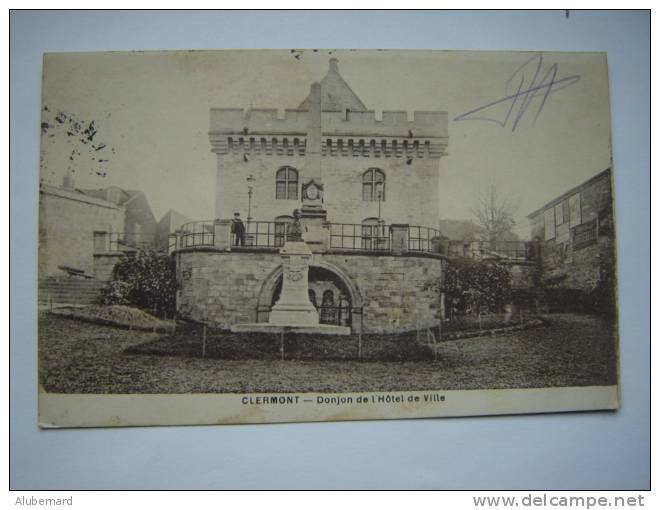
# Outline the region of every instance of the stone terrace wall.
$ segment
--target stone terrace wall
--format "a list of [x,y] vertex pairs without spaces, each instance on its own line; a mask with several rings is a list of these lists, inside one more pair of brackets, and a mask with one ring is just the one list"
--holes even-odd
[[438,326],[440,319],[440,301],[437,292],[424,289],[430,282],[444,279],[445,260],[441,258],[408,255],[404,256],[378,256],[325,254],[323,258],[345,272],[357,285],[363,297],[363,332],[393,333]]
[[[426,284],[444,277],[445,259],[420,256],[386,256],[327,253],[314,255],[312,264],[329,269],[335,268],[347,278],[355,294],[353,322],[354,332],[361,327],[364,332],[392,333],[435,326],[439,320],[439,295],[431,290],[425,290]],[[259,296],[266,281],[277,276],[281,263],[277,252],[226,252],[210,250],[181,250],[176,256],[178,260],[177,271],[181,287],[178,298],[178,313],[182,317],[214,324],[222,328],[227,328],[236,323],[257,322],[257,308]],[[359,306],[363,308],[363,317],[356,313]],[[263,314],[259,314],[259,321],[268,320]]]
[[178,252],[177,275],[180,285],[177,303],[178,314],[184,318],[214,324],[227,330],[232,324],[255,322],[258,296],[264,281],[280,264],[278,253],[248,253],[193,250]]
[[599,236],[596,243],[577,250],[573,249],[570,244],[566,250],[557,249],[552,252],[547,252],[548,244],[544,253],[543,266],[543,283],[547,285],[555,285],[567,288],[578,289],[588,292],[592,291],[598,286],[601,276],[602,267],[614,267],[614,240],[608,236]]

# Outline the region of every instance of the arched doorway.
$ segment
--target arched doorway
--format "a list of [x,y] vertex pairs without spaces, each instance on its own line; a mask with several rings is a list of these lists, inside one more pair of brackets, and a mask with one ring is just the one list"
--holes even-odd
[[[354,311],[362,308],[362,299],[355,284],[338,268],[326,263],[309,266],[309,292],[310,300],[319,312],[319,319],[322,324],[328,324],[354,327],[360,325],[355,323]],[[271,273],[264,283],[258,299],[257,322],[267,322],[270,310],[280,297],[282,285],[282,270],[280,266]]]

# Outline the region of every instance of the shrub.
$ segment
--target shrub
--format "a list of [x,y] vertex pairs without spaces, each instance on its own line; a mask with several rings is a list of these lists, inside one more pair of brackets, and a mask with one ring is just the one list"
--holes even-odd
[[173,314],[176,306],[176,278],[175,263],[168,255],[151,251],[140,251],[133,255],[124,256],[114,267],[112,279],[103,290],[101,300],[103,304],[114,304],[131,305],[149,311]]
[[495,261],[484,261],[465,259],[456,259],[449,261],[446,272],[445,281],[442,289],[445,293],[445,301],[448,315],[452,319],[457,316],[479,313],[496,312],[510,299],[510,284],[511,276],[508,267]]

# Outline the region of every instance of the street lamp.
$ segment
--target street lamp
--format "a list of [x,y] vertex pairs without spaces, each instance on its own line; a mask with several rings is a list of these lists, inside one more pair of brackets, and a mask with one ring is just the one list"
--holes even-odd
[[247,220],[248,226],[252,220],[251,213],[251,205],[252,197],[254,186],[256,180],[251,173],[246,179],[247,184],[248,188],[248,211]]
[[376,196],[378,204],[378,219],[380,222],[381,216],[381,212],[382,192],[382,183],[376,183]]
[[[383,197],[383,187],[384,183],[382,181],[376,183],[376,195],[378,203],[378,223],[377,238],[381,237],[381,232],[382,230],[382,235],[384,238],[384,230],[383,221],[381,217],[381,205]],[[380,243],[378,238],[377,243]]]

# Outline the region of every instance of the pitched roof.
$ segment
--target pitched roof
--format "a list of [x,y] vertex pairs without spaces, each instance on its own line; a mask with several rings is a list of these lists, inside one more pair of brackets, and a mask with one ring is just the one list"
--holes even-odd
[[110,186],[112,187],[101,189],[77,189],[76,191],[92,197],[99,198],[105,200],[109,200],[108,194],[108,190],[112,188],[116,188],[120,193],[117,204],[121,205],[125,203],[136,195],[142,192],[138,190],[128,190]]
[[578,192],[591,185],[595,182],[601,179],[610,177],[611,168],[607,168],[580,184],[563,193],[526,216],[531,219],[540,213],[556,205],[566,199],[570,196]]
[[[337,58],[331,58],[329,62],[329,68],[325,77],[320,81],[321,89],[321,111],[343,111],[346,109],[353,111],[366,111],[367,108],[339,73]],[[311,99],[309,94],[306,99],[299,105],[298,109],[303,110],[309,110]]]
[[158,222],[158,226],[162,227],[166,225],[170,230],[179,229],[183,224],[193,221],[184,215],[173,209],[169,209]]

